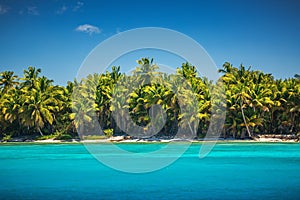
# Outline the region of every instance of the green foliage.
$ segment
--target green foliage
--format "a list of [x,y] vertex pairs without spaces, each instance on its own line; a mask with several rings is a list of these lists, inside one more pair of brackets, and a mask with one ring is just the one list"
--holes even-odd
[[59,135],[53,139],[57,140],[71,140],[73,137],[71,135],[67,134],[61,134]]
[[9,141],[11,139],[11,135],[4,135],[2,139],[2,141]]
[[[151,128],[150,124],[155,123],[151,109],[155,105],[159,105],[164,112],[157,116],[157,121],[161,121],[162,117],[166,117],[165,123],[158,132],[156,136],[168,136],[172,137],[176,134],[179,127],[197,134],[198,137],[203,138],[208,130],[214,106],[223,104],[217,100],[212,103],[212,96],[218,96],[218,90],[211,94],[212,89],[217,88],[215,84],[206,78],[198,76],[196,67],[188,63],[183,63],[174,76],[159,72],[158,67],[151,59],[143,58],[137,61],[138,65],[130,76],[120,73],[120,67],[115,66],[109,71],[99,74],[91,74],[79,81],[68,82],[66,87],[53,85],[53,81],[41,75],[41,69],[30,67],[24,71],[23,77],[19,78],[10,71],[0,72],[0,131],[2,140],[9,140],[11,136],[40,135],[39,139],[59,138],[67,140],[77,136],[76,129],[81,128],[88,132],[92,132],[95,127],[92,119],[97,119],[106,136],[130,133],[134,124],[142,126],[144,132]],[[237,138],[252,137],[259,133],[300,133],[300,84],[299,75],[289,79],[277,80],[270,74],[266,74],[260,71],[254,71],[241,65],[238,69],[229,63],[225,63],[220,71],[226,92],[226,122],[222,132],[224,137],[233,137]],[[196,102],[189,102],[189,91],[182,84],[182,80],[178,77],[184,77],[187,82],[185,86],[192,88],[196,97]],[[189,113],[180,108],[179,97],[184,97],[182,103],[188,111],[196,106],[197,114]],[[83,138],[94,138],[104,137],[90,134]],[[118,111],[118,116],[113,116],[113,111]]]
[[106,129],[103,131],[107,137],[109,137],[113,136],[113,129]]
[[83,137],[85,138],[83,139],[88,140],[98,140],[107,139],[107,136],[103,135],[88,135]]
[[54,134],[47,135],[39,136],[34,139],[38,140],[42,140],[55,139],[57,136],[58,138],[58,133],[54,133]]

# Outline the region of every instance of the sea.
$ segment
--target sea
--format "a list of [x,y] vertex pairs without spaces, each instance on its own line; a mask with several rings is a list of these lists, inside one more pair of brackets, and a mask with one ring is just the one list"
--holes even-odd
[[[300,143],[284,143],[222,142],[216,144],[204,158],[199,158],[199,150],[203,144],[199,143],[192,143],[178,159],[160,169],[144,173],[130,173],[108,166],[96,157],[84,144],[38,144],[33,143],[0,144],[0,199],[144,199],[250,199],[300,199]],[[147,152],[156,151],[165,148],[165,144],[159,143],[143,144],[137,143],[118,144],[118,148],[131,152],[138,153],[146,149],[144,156],[147,157]],[[108,150],[102,152],[107,157],[117,157],[116,153],[110,153],[108,144],[103,144],[103,148]],[[174,154],[165,152],[151,155],[158,156],[164,161]],[[137,167],[144,168],[141,163]],[[126,163],[123,159],[119,164]]]

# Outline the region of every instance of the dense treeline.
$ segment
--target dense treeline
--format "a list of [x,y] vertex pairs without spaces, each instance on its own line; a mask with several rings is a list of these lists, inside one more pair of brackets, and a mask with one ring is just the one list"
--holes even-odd
[[[85,133],[93,130],[92,119],[96,117],[101,127],[106,135],[130,133],[134,124],[144,127],[143,132],[150,128],[149,124],[154,123],[153,119],[157,119],[157,124],[156,136],[174,136],[179,127],[200,137],[204,137],[207,132],[212,114],[213,104],[211,98],[210,88],[216,88],[215,84],[206,78],[199,77],[195,67],[187,63],[182,64],[177,70],[177,75],[170,75],[158,72],[158,67],[151,60],[144,58],[138,61],[139,65],[130,76],[120,73],[120,67],[112,67],[111,71],[100,74],[93,74],[79,81],[68,82],[66,87],[53,85],[53,81],[41,75],[41,70],[31,67],[24,71],[23,77],[19,78],[10,71],[5,71],[0,74],[0,137],[5,140],[13,136],[26,136],[33,135],[63,137],[77,137],[76,128],[83,128]],[[223,137],[232,137],[239,138],[252,137],[258,134],[285,134],[298,133],[300,129],[300,81],[298,77],[282,80],[277,80],[270,74],[266,74],[260,71],[254,71],[241,65],[238,69],[229,63],[225,63],[219,71],[222,75],[221,79],[224,85],[226,93],[226,118],[224,127],[221,133]],[[152,106],[156,104],[161,105],[160,115],[154,116]],[[183,80],[177,77],[185,77],[187,85],[182,84]],[[191,102],[189,95],[195,97],[197,101]],[[192,88],[195,94],[189,94],[188,87]],[[191,113],[187,111],[196,109],[197,113]],[[133,124],[129,124],[132,119]]]

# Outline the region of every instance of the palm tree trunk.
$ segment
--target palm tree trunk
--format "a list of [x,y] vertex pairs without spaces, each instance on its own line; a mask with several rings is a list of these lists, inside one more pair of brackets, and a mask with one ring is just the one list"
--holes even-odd
[[223,132],[223,136],[225,140],[226,138],[226,129],[224,127]]
[[194,131],[192,127],[191,126],[190,122],[188,122],[189,128],[192,134],[193,135],[194,135]]
[[21,120],[18,114],[17,121],[18,119],[18,124],[19,128],[18,135],[19,136],[23,134],[21,122]]
[[291,124],[290,131],[288,132],[292,133],[294,128],[295,120],[295,114],[293,113],[292,112],[291,117],[292,121],[291,119]]
[[243,101],[241,101],[240,106],[241,106],[241,110],[244,123],[245,123],[246,129],[250,138],[252,138],[252,135],[247,124],[244,113],[242,106],[243,105]]
[[37,130],[38,130],[41,136],[44,136],[40,128],[40,127],[37,126]]

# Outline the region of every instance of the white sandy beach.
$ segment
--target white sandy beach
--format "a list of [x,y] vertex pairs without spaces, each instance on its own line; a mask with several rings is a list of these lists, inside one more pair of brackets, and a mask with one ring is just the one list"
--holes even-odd
[[[141,139],[128,139],[116,140],[112,140],[112,138],[107,139],[84,140],[74,140],[76,139],[69,140],[56,140],[52,139],[42,140],[31,141],[27,143],[157,143],[182,142],[202,143],[205,142],[213,142],[217,140],[187,140],[167,139],[159,139],[155,140]],[[286,139],[286,140],[275,138],[257,138],[253,140],[247,139],[243,140],[235,139],[218,139],[217,142],[220,143],[252,143],[263,142],[261,143],[269,142],[273,143],[276,142],[280,142],[289,143],[298,142],[297,140],[293,139]]]

